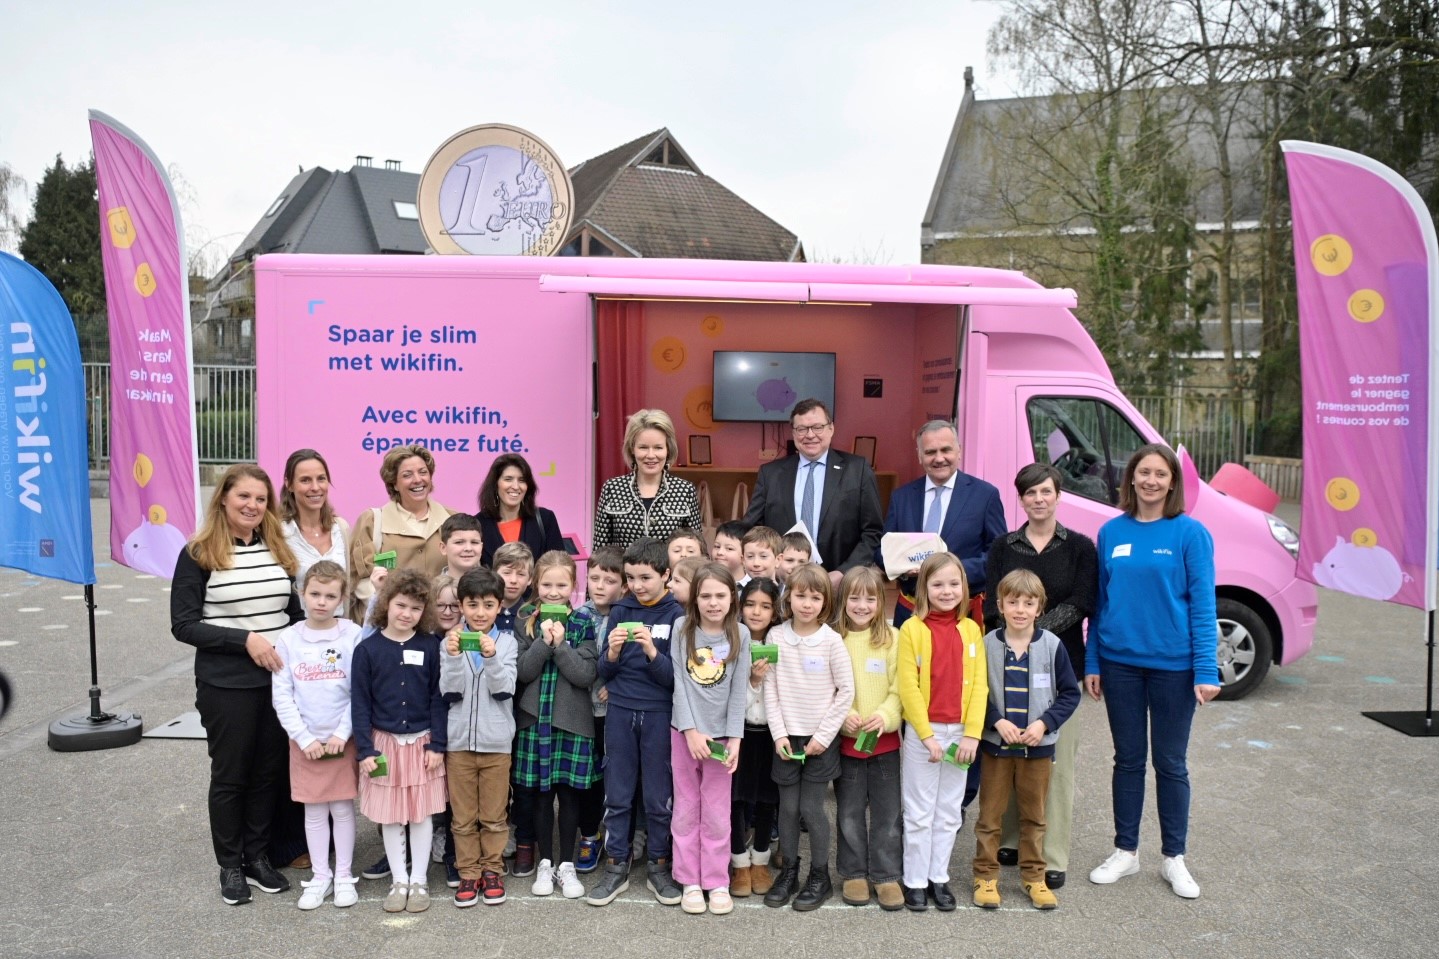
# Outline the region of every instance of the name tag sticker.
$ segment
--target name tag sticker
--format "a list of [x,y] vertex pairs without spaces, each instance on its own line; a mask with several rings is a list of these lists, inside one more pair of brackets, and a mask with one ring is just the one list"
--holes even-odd
[[404,650],[402,654],[403,658],[403,665],[424,666],[424,650]]
[[826,671],[827,665],[824,657],[820,656],[804,656],[802,660],[803,671],[807,673],[820,673]]
[[1116,545],[1112,551],[1111,558],[1127,557],[1131,555],[1132,547],[1130,543]]
[[1052,684],[1052,678],[1050,674],[1035,673],[1032,678],[1034,688],[1039,689],[1044,689],[1051,688]]
[[671,632],[671,625],[656,625],[650,627],[650,631],[652,639],[669,639]]
[[882,674],[886,672],[886,664],[885,660],[871,658],[866,660],[866,673]]
[[728,660],[730,652],[730,647],[728,643],[715,644],[711,649],[712,654],[714,659],[719,660]]

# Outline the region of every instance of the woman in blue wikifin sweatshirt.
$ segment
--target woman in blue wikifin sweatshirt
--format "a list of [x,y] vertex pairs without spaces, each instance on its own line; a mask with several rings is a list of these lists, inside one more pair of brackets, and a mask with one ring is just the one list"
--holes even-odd
[[1099,573],[1098,613],[1090,624],[1085,663],[1085,688],[1093,698],[1105,700],[1115,751],[1112,791],[1116,850],[1089,874],[1092,882],[1105,885],[1138,872],[1139,825],[1143,811],[1147,745],[1152,745],[1163,859],[1160,873],[1178,896],[1197,899],[1201,890],[1184,863],[1190,802],[1187,750],[1194,709],[1219,693],[1216,657],[1218,638],[1212,537],[1202,524],[1183,513],[1183,476],[1176,455],[1163,444],[1149,444],[1135,452],[1125,467],[1120,492],[1122,514],[1101,526],[1098,539]]

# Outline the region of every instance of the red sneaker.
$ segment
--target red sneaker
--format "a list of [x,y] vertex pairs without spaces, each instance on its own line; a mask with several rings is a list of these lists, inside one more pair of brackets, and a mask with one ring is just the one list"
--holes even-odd
[[483,902],[487,905],[497,905],[505,902],[506,896],[503,880],[500,875],[492,871],[486,871],[479,882],[482,889]]
[[480,896],[480,880],[462,879],[453,900],[456,906],[461,908],[473,906],[479,902]]

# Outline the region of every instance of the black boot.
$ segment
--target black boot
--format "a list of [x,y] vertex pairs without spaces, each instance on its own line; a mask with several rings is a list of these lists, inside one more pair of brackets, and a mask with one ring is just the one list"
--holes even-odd
[[817,909],[831,897],[833,889],[828,867],[812,867],[802,890],[793,902],[793,908],[797,911],[811,911]]
[[778,908],[787,904],[798,888],[799,880],[800,857],[796,856],[792,862],[787,861],[784,867],[779,873],[769,891],[764,897],[764,902],[766,906]]

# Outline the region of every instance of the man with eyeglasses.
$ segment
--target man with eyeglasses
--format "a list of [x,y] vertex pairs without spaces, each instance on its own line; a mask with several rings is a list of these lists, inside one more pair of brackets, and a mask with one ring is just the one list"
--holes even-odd
[[822,401],[812,398],[799,401],[791,411],[790,422],[796,453],[761,466],[744,522],[751,525],[766,525],[783,533],[802,521],[818,551],[820,560],[836,587],[849,567],[871,563],[883,529],[877,481],[866,459],[831,448],[835,428],[830,412]]

